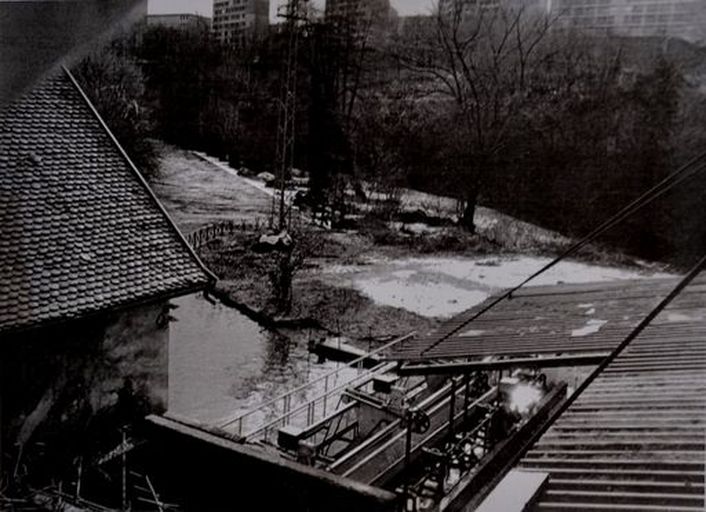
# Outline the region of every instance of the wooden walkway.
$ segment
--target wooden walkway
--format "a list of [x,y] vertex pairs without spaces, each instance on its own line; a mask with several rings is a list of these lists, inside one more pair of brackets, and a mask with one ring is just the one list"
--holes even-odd
[[[567,511],[670,512],[705,511],[704,492],[706,449],[706,277],[702,274],[637,338],[597,377],[522,459],[520,467],[550,473],[549,482],[535,510],[543,512]],[[656,289],[654,295],[662,295],[662,289]]]
[[[675,279],[647,279],[598,283],[528,287],[517,292],[512,299],[503,301],[479,317],[474,318],[493,298],[451,319],[429,336],[417,338],[400,346],[391,357],[398,360],[423,361],[483,358],[488,356],[503,357],[517,357],[556,354],[601,353],[612,351],[676,284]],[[683,301],[693,296],[693,292],[685,290]]]

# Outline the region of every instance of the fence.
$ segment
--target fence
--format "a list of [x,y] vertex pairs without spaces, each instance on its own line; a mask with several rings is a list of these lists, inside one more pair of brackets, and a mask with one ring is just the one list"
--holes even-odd
[[[243,220],[239,221],[230,220],[209,224],[184,236],[193,249],[198,249],[208,242],[218,237],[232,234],[236,232],[260,232],[270,228],[270,223],[263,219],[257,218],[253,221],[247,221]],[[310,223],[319,227],[330,228],[331,220],[330,213],[325,213],[319,214],[313,214],[309,219]],[[301,226],[303,215],[298,215],[292,219],[294,223],[293,227],[297,228]]]
[[188,243],[196,250],[209,241],[221,236],[232,234],[236,232],[259,232],[267,226],[266,222],[261,222],[259,218],[254,221],[234,221],[230,220],[217,223],[210,224],[188,234],[185,237]]

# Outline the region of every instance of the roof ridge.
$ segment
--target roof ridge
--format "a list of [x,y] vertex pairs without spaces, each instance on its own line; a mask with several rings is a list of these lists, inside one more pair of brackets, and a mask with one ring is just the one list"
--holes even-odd
[[122,158],[124,159],[132,173],[137,177],[138,181],[150,198],[160,211],[178,240],[187,250],[191,256],[208,277],[212,286],[218,279],[202,261],[188,242],[162,204],[156,196],[144,177],[137,168],[101,116],[74,76],[66,66],[62,64],[61,68],[71,83],[87,106]]

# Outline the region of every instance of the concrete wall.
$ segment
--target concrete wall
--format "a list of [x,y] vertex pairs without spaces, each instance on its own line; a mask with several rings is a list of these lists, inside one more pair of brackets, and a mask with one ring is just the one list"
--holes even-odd
[[79,452],[104,449],[99,438],[106,435],[106,445],[114,442],[118,423],[136,419],[147,413],[166,411],[168,384],[168,349],[169,333],[167,303],[161,303],[128,310],[118,314],[90,319],[18,335],[2,340],[0,347],[0,395],[2,402],[2,440],[5,461],[15,465],[18,458],[30,468],[39,467],[46,477],[58,471]]
[[147,452],[144,456],[151,467],[146,468],[165,501],[179,503],[187,512],[256,510],[261,511],[311,512],[393,512],[400,509],[395,494],[287,460],[263,449],[247,446],[165,417],[149,417]]

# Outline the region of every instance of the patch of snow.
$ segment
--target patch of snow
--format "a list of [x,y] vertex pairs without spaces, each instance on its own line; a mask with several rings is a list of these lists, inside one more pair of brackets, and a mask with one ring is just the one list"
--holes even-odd
[[586,309],[585,314],[585,315],[589,316],[595,314],[596,312],[594,305],[589,303],[590,304],[580,304],[576,306],[581,309]]
[[[394,259],[376,258],[367,259],[364,265],[332,265],[324,268],[322,272],[338,285],[344,282],[360,291],[377,303],[399,307],[426,316],[449,317],[475,306],[493,294],[516,285],[548,262],[549,258],[517,257],[498,256],[493,258],[441,257],[425,257]],[[527,286],[555,284],[560,282],[579,283],[650,277],[673,277],[667,274],[648,274],[627,270],[566,261],[530,282]],[[578,306],[587,309],[586,315],[595,314],[594,304],[582,304]]]
[[[427,269],[443,273],[457,279],[476,281],[481,272],[479,267],[482,267],[486,285],[499,289],[513,287],[551,261],[547,258],[518,257],[510,259],[501,260],[501,264],[497,266],[479,265],[477,261],[454,258],[430,258],[416,261],[424,265]],[[567,261],[559,264],[532,280],[528,285],[549,285],[562,283],[586,283],[598,281],[612,281],[624,279],[632,279],[642,277],[638,272],[615,268],[598,266],[575,262]],[[651,277],[672,277],[666,274],[656,274]]]
[[[266,194],[271,197],[275,196],[279,192],[276,190],[266,186],[265,182],[259,179],[249,178],[241,175],[236,169],[232,168],[229,164],[202,152],[193,151],[193,154],[202,159],[208,162],[232,176],[237,177],[244,183]],[[285,190],[285,198],[288,203],[290,203],[295,193],[290,190]],[[299,208],[295,206],[293,207],[296,211]],[[263,174],[270,174],[268,173],[260,173]]]
[[457,335],[460,337],[476,337],[480,336],[486,332],[483,330],[467,330]]
[[667,322],[673,323],[680,322],[688,322],[699,321],[704,319],[704,314],[700,313],[695,315],[688,315],[681,313],[670,312],[666,314],[667,318]]
[[378,304],[401,308],[428,317],[450,317],[484,301],[488,296],[487,292],[476,290],[467,290],[445,283],[428,283],[404,281],[397,279],[374,278],[354,280],[355,287]]
[[415,234],[435,233],[443,231],[444,227],[430,226],[424,223],[409,223],[395,222],[391,222],[387,225],[392,229],[399,231]]
[[496,218],[491,218],[481,215],[477,215],[473,218],[477,228],[482,229],[489,229],[493,227],[499,223],[499,220]]
[[402,270],[398,271],[392,272],[391,276],[395,278],[402,279],[409,279],[414,276],[416,272],[412,270]]
[[424,233],[435,232],[440,231],[440,228],[427,225],[423,223],[412,223],[404,225],[402,229],[404,229],[412,233],[419,234]]
[[573,337],[581,337],[596,333],[609,321],[592,319],[588,320],[585,326],[581,328],[572,330],[571,335]]

